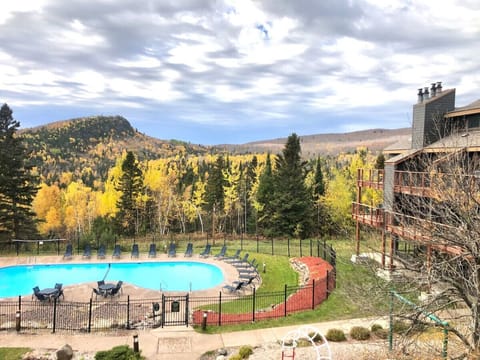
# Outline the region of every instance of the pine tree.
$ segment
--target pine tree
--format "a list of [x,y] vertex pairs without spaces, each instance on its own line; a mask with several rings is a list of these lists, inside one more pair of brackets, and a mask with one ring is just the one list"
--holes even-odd
[[385,161],[385,157],[383,153],[384,152],[380,152],[377,157],[375,163],[374,168],[377,169],[384,169]]
[[127,235],[135,235],[140,226],[139,221],[139,215],[140,208],[138,204],[138,201],[143,189],[143,183],[142,172],[137,163],[133,152],[128,151],[122,165],[122,175],[116,190],[121,192],[121,196],[117,204],[119,211],[116,218],[121,230]]
[[300,138],[295,134],[293,134],[288,137],[286,145],[281,154],[276,158],[276,166],[274,177],[275,195],[273,201],[274,208],[273,225],[273,230],[276,235],[293,236],[305,238],[311,234],[313,230],[313,208],[312,197],[305,184],[306,164],[301,158]]
[[257,201],[260,205],[258,212],[258,224],[259,232],[268,236],[273,235],[273,228],[272,221],[274,214],[274,206],[273,202],[274,196],[274,181],[270,153],[268,153],[266,160],[265,167],[260,177],[257,193]]
[[35,214],[32,209],[32,202],[38,190],[38,178],[31,174],[32,167],[28,162],[28,153],[20,137],[15,135],[21,123],[13,119],[12,110],[5,103],[0,109],[0,234],[6,239],[13,238],[20,239],[24,239],[38,236],[35,221]]
[[225,182],[223,172],[226,167],[225,161],[222,155],[217,157],[215,164],[209,168],[205,194],[204,193],[205,209],[212,215],[212,235],[215,233],[218,221],[219,215],[224,207],[224,186]]

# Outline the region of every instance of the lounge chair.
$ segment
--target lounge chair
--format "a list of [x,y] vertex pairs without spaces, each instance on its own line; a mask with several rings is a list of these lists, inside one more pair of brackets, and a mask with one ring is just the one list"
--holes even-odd
[[49,300],[49,297],[40,293],[40,290],[38,286],[36,286],[33,288],[33,292],[34,292],[32,297],[35,296],[38,300],[42,302],[45,301]]
[[246,282],[240,281],[230,285],[226,285],[221,288],[226,290],[230,293],[236,293],[240,291],[243,287],[245,283]]
[[121,255],[121,251],[120,244],[119,246],[118,244],[114,246],[114,250],[112,256],[112,258],[119,259],[120,259]]
[[192,243],[188,243],[187,246],[186,250],[184,254],[185,257],[192,257],[193,253],[193,245]]
[[73,247],[71,243],[67,244],[66,249],[64,254],[63,259],[71,259],[73,255]]
[[200,257],[204,257],[205,258],[209,256],[211,251],[211,244],[207,244],[205,248],[199,255]]
[[256,261],[255,257],[252,261],[240,262],[231,264],[233,265],[238,269],[247,269],[255,267]]
[[247,276],[254,275],[259,276],[258,271],[258,263],[256,263],[253,267],[244,269],[240,269],[238,270],[239,276]]
[[168,255],[168,257],[176,257],[176,246],[174,242],[171,242],[169,246]]
[[88,244],[86,244],[84,248],[84,251],[82,257],[84,259],[90,259],[91,257],[91,246]]
[[138,244],[134,244],[132,245],[131,258],[139,258],[139,248]]
[[151,258],[155,258],[156,256],[156,245],[155,243],[151,243],[149,248],[148,257]]
[[223,260],[227,262],[231,262],[239,260],[240,258],[241,249],[237,249],[234,255],[229,257],[224,258]]
[[106,255],[106,252],[105,245],[101,244],[99,248],[97,254],[97,258],[101,259],[105,259]]
[[226,245],[223,245],[219,253],[214,256],[215,259],[223,259],[225,256],[227,249]]
[[244,264],[248,264],[248,261],[249,253],[245,253],[244,257],[240,260],[238,260],[230,262],[230,264],[236,267],[241,266]]
[[232,284],[232,285],[236,285],[241,282],[243,283],[242,288],[244,288],[248,286],[253,286],[253,281],[258,278],[257,277],[256,275],[251,275],[246,278],[244,277],[240,277],[238,281],[234,281]]

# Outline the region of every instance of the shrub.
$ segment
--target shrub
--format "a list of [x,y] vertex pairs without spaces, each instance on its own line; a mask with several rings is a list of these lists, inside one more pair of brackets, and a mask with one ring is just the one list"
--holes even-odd
[[378,338],[383,339],[387,339],[388,337],[389,331],[386,329],[380,328],[374,331],[373,330],[373,334]]
[[242,360],[243,359],[248,359],[248,358],[252,353],[253,355],[253,350],[251,346],[242,346],[239,350],[239,354]]
[[243,359],[240,354],[236,354],[232,356],[228,359],[231,360],[241,360]]
[[320,334],[318,333],[313,333],[313,332],[308,334],[309,336],[313,341],[313,342],[318,343],[322,342],[323,340]]
[[345,332],[344,334],[343,330],[337,329],[330,329],[327,331],[326,338],[329,341],[337,342],[344,341],[346,340]]
[[373,333],[377,331],[378,330],[383,329],[383,328],[380,324],[376,324],[376,323],[372,325],[371,328],[371,332],[373,332]]
[[404,321],[398,321],[398,320],[393,322],[393,332],[396,333],[403,334],[401,333],[406,333],[409,328],[410,327],[408,323]]
[[141,360],[146,359],[138,353],[134,352],[133,349],[129,348],[128,345],[121,345],[105,351],[100,351],[95,354],[95,360]]
[[370,338],[370,330],[367,328],[360,326],[354,326],[356,327],[352,327],[349,334],[350,334],[351,338],[355,339],[356,340],[366,340]]

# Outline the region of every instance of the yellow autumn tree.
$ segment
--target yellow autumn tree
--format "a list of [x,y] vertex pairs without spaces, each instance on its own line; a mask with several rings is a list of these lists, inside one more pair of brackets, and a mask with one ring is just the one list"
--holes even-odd
[[63,225],[62,206],[62,195],[58,186],[54,184],[50,186],[44,183],[42,183],[32,204],[34,210],[37,215],[37,217],[40,221],[38,224],[38,231],[43,235],[54,233],[62,235],[64,227]]

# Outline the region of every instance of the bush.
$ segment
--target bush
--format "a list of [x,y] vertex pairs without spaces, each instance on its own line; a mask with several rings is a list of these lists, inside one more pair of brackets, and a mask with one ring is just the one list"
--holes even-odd
[[389,331],[386,329],[380,328],[374,331],[373,332],[373,333],[377,338],[382,339],[387,339],[388,337]]
[[312,339],[314,343],[319,343],[323,341],[323,340],[320,334],[318,333],[313,333],[313,332],[308,334],[311,339]]
[[338,342],[345,341],[346,339],[345,332],[344,334],[343,330],[337,329],[330,329],[327,331],[326,338],[329,341]]
[[129,348],[128,345],[121,345],[105,351],[100,351],[95,354],[95,360],[144,360],[145,358],[138,353],[134,352],[133,349]]
[[398,320],[393,322],[393,332],[395,333],[402,334],[407,332],[407,331],[410,327],[408,323],[404,321],[398,321]]
[[383,328],[380,324],[376,324],[376,323],[372,325],[371,328],[371,332],[373,332],[373,333],[377,331],[378,330],[383,329]]
[[356,326],[351,328],[350,333],[351,338],[352,338],[356,340],[365,340],[369,339],[371,334],[369,329],[361,326]]
[[239,350],[239,354],[242,360],[243,359],[248,359],[248,358],[252,353],[253,355],[253,350],[251,346],[242,346]]
[[228,359],[231,360],[241,360],[243,359],[240,354],[236,354],[232,356]]

